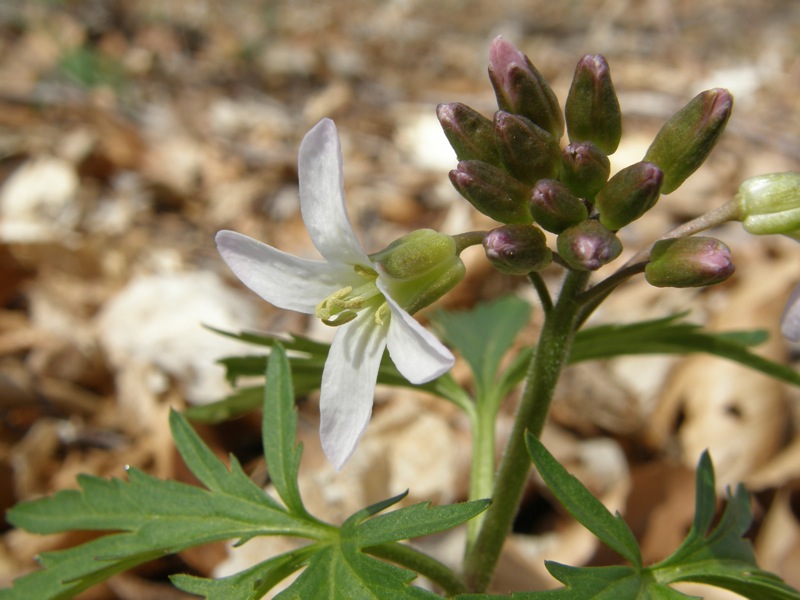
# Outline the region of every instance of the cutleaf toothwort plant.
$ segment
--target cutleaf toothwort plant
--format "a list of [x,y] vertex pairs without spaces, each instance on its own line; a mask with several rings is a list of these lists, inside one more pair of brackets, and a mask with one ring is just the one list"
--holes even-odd
[[[421,573],[446,597],[492,598],[487,592],[533,463],[552,493],[572,516],[621,557],[623,564],[609,568],[546,564],[563,589],[517,593],[513,598],[681,598],[671,584],[688,580],[723,587],[753,599],[800,598],[799,593],[757,566],[750,543],[742,537],[751,523],[749,496],[741,486],[729,493],[725,510],[717,517],[713,467],[708,453],[698,459],[695,521],[684,542],[668,559],[645,566],[636,539],[620,515],[612,515],[539,442],[560,373],[566,364],[626,354],[708,352],[736,361],[794,385],[800,385],[799,373],[750,352],[749,346],[765,338],[758,332],[707,333],[674,315],[639,323],[582,327],[589,316],[616,287],[640,273],[656,287],[705,287],[725,281],[735,271],[731,252],[721,240],[695,234],[734,219],[752,234],[783,234],[800,240],[800,173],[769,174],[746,180],[728,203],[652,241],[605,279],[592,281],[594,272],[620,257],[623,247],[617,232],[643,216],[702,165],[725,128],[734,103],[729,92],[718,88],[699,94],[663,125],[642,160],[611,174],[609,155],[618,148],[622,133],[620,109],[607,62],[599,54],[580,59],[562,112],[556,95],[526,56],[500,37],[491,44],[489,74],[499,108],[491,119],[461,103],[441,104],[436,113],[459,161],[449,176],[454,187],[475,208],[498,222],[496,229],[449,236],[426,229],[413,232],[371,255],[364,251],[354,235],[344,205],[342,156],[334,123],[324,119],[306,135],[299,150],[300,203],[304,222],[324,261],[300,259],[238,233],[221,231],[216,242],[225,263],[254,292],[278,307],[310,314],[338,330],[330,346],[301,337],[224,333],[265,348],[265,355],[224,359],[230,379],[266,374],[266,384],[243,388],[217,404],[172,414],[170,423],[178,450],[202,487],[155,479],[131,466],[126,481],[79,477],[79,488],[13,507],[7,517],[13,525],[41,534],[75,530],[114,531],[74,548],[41,555],[41,568],[0,591],[0,599],[68,598],[119,572],[162,555],[212,541],[278,535],[301,538],[306,544],[222,580],[174,575],[176,587],[212,599],[258,599],[293,572],[302,573],[278,598],[422,598],[438,596],[411,583]],[[391,498],[359,511],[338,526],[321,521],[306,509],[297,483],[302,447],[296,444],[295,398],[320,388],[321,438],[325,453],[338,470],[352,454],[369,422],[375,383],[416,387],[461,407],[472,427],[473,451],[468,503],[437,507],[421,504],[383,512],[402,498]],[[533,308],[512,296],[463,312],[436,312],[431,316],[444,344],[411,316],[451,290],[465,276],[460,251],[481,244],[489,261],[502,273],[527,277],[538,295],[544,319],[537,344],[502,362]],[[217,421],[262,406],[264,455],[277,498],[254,485],[233,456],[227,467],[203,444],[186,419]],[[456,571],[402,541],[446,530],[467,522],[463,565]],[[494,422],[504,397],[521,385],[514,427],[501,454],[495,457]],[[800,286],[787,302],[780,327],[787,338],[800,339]],[[469,390],[461,388],[448,373],[455,357],[447,346],[457,351],[474,375]],[[550,291],[540,271],[555,264],[564,274],[557,292]]]

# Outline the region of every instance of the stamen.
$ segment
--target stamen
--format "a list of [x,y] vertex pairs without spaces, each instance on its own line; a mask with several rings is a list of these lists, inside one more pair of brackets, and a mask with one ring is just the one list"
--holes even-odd
[[383,302],[378,308],[375,312],[374,318],[376,323],[379,325],[383,325],[391,316],[391,312],[387,302]]
[[322,323],[328,326],[335,327],[345,324],[351,321],[357,317],[357,312],[353,311],[343,311],[329,318],[321,318]]
[[377,323],[383,324],[387,312],[384,308],[385,304],[383,297],[375,282],[378,276],[376,272],[368,267],[361,265],[353,265],[354,271],[367,281],[355,288],[347,286],[335,291],[319,303],[316,307],[315,314],[326,326],[339,326],[347,323],[356,318],[358,312],[369,307],[375,307],[384,302],[378,309],[380,316],[376,311],[375,319]]

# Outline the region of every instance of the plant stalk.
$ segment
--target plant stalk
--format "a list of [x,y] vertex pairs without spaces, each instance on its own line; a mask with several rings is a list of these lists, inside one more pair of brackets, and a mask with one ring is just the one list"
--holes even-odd
[[513,428],[495,479],[492,504],[486,512],[477,537],[466,553],[464,564],[465,582],[472,592],[483,592],[489,586],[505,540],[511,530],[531,464],[524,441],[525,430],[539,438],[546,421],[556,384],[568,357],[575,331],[575,326],[580,305],[577,298],[589,281],[590,272],[568,271],[557,301],[546,317],[537,348],[530,362],[525,388],[518,407]]

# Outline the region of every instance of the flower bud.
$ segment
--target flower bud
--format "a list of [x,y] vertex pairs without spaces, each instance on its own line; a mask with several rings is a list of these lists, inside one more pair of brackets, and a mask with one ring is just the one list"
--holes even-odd
[[592,220],[586,220],[564,231],[557,237],[557,248],[559,255],[571,268],[581,271],[593,271],[617,258],[622,250],[622,244],[615,234],[598,221]]
[[538,271],[549,265],[552,260],[552,251],[548,248],[544,233],[536,227],[531,225],[507,225],[490,231],[484,238],[483,245],[487,257],[495,269],[503,273],[514,275],[525,275],[533,271]]
[[656,165],[648,162],[639,162],[624,168],[611,178],[595,197],[595,205],[599,213],[600,222],[610,229],[616,231],[638,218],[655,205],[659,197],[659,192],[662,185],[663,173]]
[[565,111],[567,129],[570,141],[590,141],[607,154],[615,152],[621,139],[622,127],[620,105],[612,82],[608,65],[604,57],[600,55],[586,55],[578,62],[566,102]]
[[499,109],[526,117],[559,140],[564,133],[564,119],[557,99],[553,91],[538,71],[526,56],[509,42],[499,36],[493,40],[490,49],[489,77],[494,88]]
[[717,142],[726,125],[732,111],[733,99],[728,91],[720,88],[716,88],[699,94],[665,123],[648,149],[643,160],[656,164],[664,173],[662,194],[669,194],[680,186],[706,159]]
[[539,179],[556,177],[560,166],[561,150],[555,138],[546,131],[524,117],[498,110],[494,118],[495,138],[503,163],[511,174],[522,182],[532,185]]
[[792,172],[785,172],[757,176],[746,180],[740,185],[736,198],[739,210],[739,218],[748,232],[759,235],[770,234],[781,234],[800,239],[800,173]]
[[782,335],[792,342],[800,342],[800,285],[796,285],[784,309],[780,322]]
[[481,160],[499,166],[501,162],[494,138],[494,126],[491,120],[485,117],[470,107],[461,103],[438,104],[436,111],[438,118],[448,140],[455,151],[459,161],[468,160]]
[[607,182],[610,172],[610,162],[606,154],[590,142],[578,142],[569,144],[562,152],[560,179],[578,196],[593,201],[594,197]]
[[387,279],[391,295],[408,313],[412,314],[436,301],[461,281],[465,274],[465,267],[457,253],[454,237],[428,229],[414,231],[392,243],[386,248],[370,256],[376,269]]
[[696,236],[661,240],[655,243],[651,251],[650,261],[645,267],[645,278],[654,287],[673,287],[677,288],[710,286],[724,281],[733,274],[735,269],[729,248],[719,240],[710,237]]
[[586,206],[580,199],[573,195],[567,187],[557,180],[549,179],[542,179],[537,182],[532,191],[530,206],[534,221],[547,231],[554,233],[560,233],[565,229],[587,219],[588,213]]
[[530,188],[512,177],[505,171],[482,161],[462,161],[449,174],[450,180],[457,191],[482,213],[502,223],[530,223],[532,219],[529,206]]

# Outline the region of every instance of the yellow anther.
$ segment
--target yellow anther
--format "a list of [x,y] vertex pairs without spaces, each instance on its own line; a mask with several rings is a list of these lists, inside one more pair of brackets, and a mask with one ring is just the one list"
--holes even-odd
[[379,325],[383,325],[391,316],[391,312],[387,302],[383,302],[378,308],[375,312],[374,318],[376,323]]

